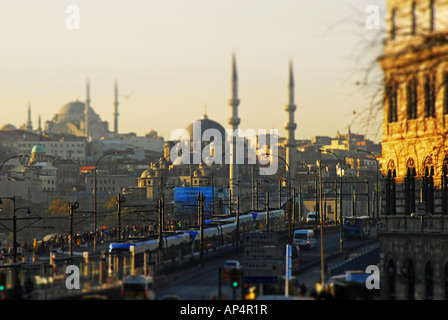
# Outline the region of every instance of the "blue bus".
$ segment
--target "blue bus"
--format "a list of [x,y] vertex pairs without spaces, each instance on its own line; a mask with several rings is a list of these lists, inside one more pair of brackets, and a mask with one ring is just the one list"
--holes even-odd
[[343,233],[344,237],[349,238],[353,238],[364,239],[368,237],[370,233],[371,222],[371,218],[367,216],[359,216],[357,217],[345,217],[343,223]]

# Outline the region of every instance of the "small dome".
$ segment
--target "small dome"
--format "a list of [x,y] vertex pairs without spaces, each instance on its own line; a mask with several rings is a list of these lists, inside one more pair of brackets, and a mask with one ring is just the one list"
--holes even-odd
[[10,124],[7,124],[3,125],[0,129],[2,131],[13,131],[17,130],[17,129],[14,125]]
[[145,170],[141,175],[141,178],[149,178],[154,177],[154,171],[151,169],[147,169],[149,170]]
[[40,145],[37,145],[33,146],[33,147],[31,151],[31,153],[46,153],[46,151],[44,147],[45,146]]

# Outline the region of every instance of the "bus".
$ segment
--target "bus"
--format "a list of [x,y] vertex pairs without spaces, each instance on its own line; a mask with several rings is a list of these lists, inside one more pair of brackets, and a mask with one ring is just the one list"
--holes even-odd
[[153,281],[152,277],[143,276],[139,275],[131,275],[125,277],[122,282],[121,293],[125,300],[155,300],[155,293],[153,287]]
[[371,222],[371,218],[367,216],[359,216],[357,217],[345,217],[343,221],[343,233],[344,237],[349,238],[353,238],[364,239],[368,237],[370,233]]

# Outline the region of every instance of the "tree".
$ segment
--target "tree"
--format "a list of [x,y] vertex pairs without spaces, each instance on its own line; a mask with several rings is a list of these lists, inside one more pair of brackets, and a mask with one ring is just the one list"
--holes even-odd
[[52,202],[52,204],[48,207],[47,211],[50,215],[51,216],[63,216],[68,214],[68,209],[69,201],[66,199],[57,199]]

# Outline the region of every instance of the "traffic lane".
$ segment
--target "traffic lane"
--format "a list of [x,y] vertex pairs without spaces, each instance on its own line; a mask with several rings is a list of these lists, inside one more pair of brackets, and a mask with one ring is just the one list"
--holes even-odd
[[[237,255],[235,256],[226,258],[219,263],[208,264],[206,263],[201,267],[191,270],[186,271],[178,280],[158,291],[156,295],[156,299],[160,299],[168,295],[178,295],[181,299],[194,300],[211,299],[218,298],[219,294],[219,267],[227,260],[233,259],[241,261],[242,255]],[[230,287],[230,283],[225,283],[221,285],[221,294],[228,299],[233,299],[233,291]]]
[[[324,256],[330,256],[335,255],[340,253],[340,233],[336,231],[330,232],[324,232]],[[320,238],[320,232],[319,230],[315,233],[317,242],[316,249],[301,249],[302,257],[302,268],[307,266],[307,264],[315,262],[320,260],[321,253]],[[364,239],[343,239],[342,248],[349,253],[359,247],[370,243],[377,240],[376,235],[372,233],[368,238]]]

